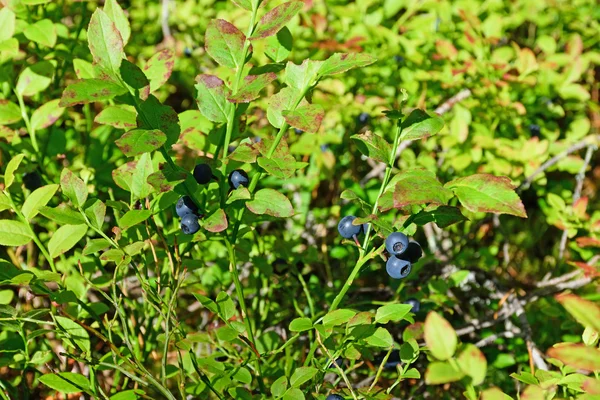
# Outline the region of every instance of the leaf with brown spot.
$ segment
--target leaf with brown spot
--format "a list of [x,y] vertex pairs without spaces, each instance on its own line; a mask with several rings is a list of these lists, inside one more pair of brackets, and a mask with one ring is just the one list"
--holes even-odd
[[[301,95],[301,91],[289,86],[282,89],[277,93],[269,98],[269,104],[267,110],[267,117],[272,126],[280,129],[286,121],[282,114],[283,111],[292,109]],[[308,104],[308,102],[304,98],[299,104],[299,108]]]
[[509,214],[524,218],[528,218],[522,202],[514,190],[515,187],[511,183],[510,179],[506,177],[500,177],[489,174],[476,174],[462,178],[458,178],[445,184],[445,187],[452,190],[458,198],[462,205],[470,211],[475,212],[486,212],[502,214]]
[[187,175],[187,171],[174,171],[166,164],[163,169],[153,173],[148,176],[147,181],[157,192],[161,193],[170,191],[174,189],[176,185],[186,180]]
[[253,200],[246,202],[246,206],[252,213],[260,215],[265,214],[277,217],[290,217],[295,214],[293,208],[288,198],[279,192],[273,189],[261,189],[255,193]]
[[174,67],[175,56],[172,50],[168,49],[164,49],[154,55],[148,60],[143,69],[144,72],[150,82],[150,92],[153,92],[167,82],[171,75]]
[[296,15],[301,11],[304,6],[304,2],[295,0],[284,3],[274,8],[264,15],[259,22],[256,29],[252,35],[251,39],[259,39],[274,35]]
[[223,231],[227,229],[228,225],[227,217],[223,209],[219,209],[206,218],[203,224],[203,228],[210,232],[217,233]]
[[558,343],[547,351],[549,357],[555,358],[572,367],[573,367],[590,371],[600,371],[600,349],[582,344],[564,343]]
[[318,72],[319,76],[324,76],[333,75],[345,72],[351,69],[363,67],[372,64],[376,61],[376,58],[368,54],[362,53],[335,53],[323,62]]
[[31,125],[34,130],[43,129],[48,127],[54,124],[63,113],[65,108],[59,106],[60,99],[56,99],[48,102],[43,105],[34,111],[31,117]]
[[232,153],[228,155],[229,159],[241,162],[248,163],[252,163],[256,162],[258,154],[259,153],[257,149],[249,143],[241,143]]
[[484,381],[487,370],[487,361],[484,355],[479,348],[472,344],[467,344],[458,356],[457,360],[461,370],[470,377],[471,377],[473,385],[479,385]]
[[125,133],[115,143],[123,152],[126,156],[131,157],[156,150],[165,143],[166,137],[164,133],[157,129],[151,130],[139,129],[135,129]]
[[573,294],[563,293],[555,296],[555,299],[584,327],[588,327],[600,333],[600,306],[593,302],[581,298]]
[[208,24],[205,34],[205,48],[207,53],[220,65],[231,68],[238,68],[244,65],[244,46],[246,39],[245,35],[234,25],[222,19],[213,19]]
[[228,97],[228,100],[233,103],[247,103],[259,97],[260,93],[266,86],[278,77],[275,73],[270,72],[262,75],[250,75],[246,76],[240,90],[234,95]]
[[293,127],[309,133],[316,133],[319,129],[324,117],[324,111],[322,106],[313,104],[310,104],[298,107],[293,111],[282,111],[282,115],[288,124]]
[[105,107],[95,118],[93,122],[103,125],[109,125],[115,128],[120,129],[134,128],[137,127],[136,118],[137,115],[134,107],[126,105],[113,105]]
[[139,113],[137,121],[138,127],[141,128],[150,130],[157,129],[163,132],[166,136],[165,146],[168,148],[179,140],[180,128],[178,115],[172,107],[161,104],[159,100],[154,96],[150,95],[147,100],[141,103],[138,108]]
[[226,99],[230,95],[230,91],[221,79],[212,75],[201,74],[196,77],[197,84],[195,86],[198,92],[197,97],[197,101],[200,112],[210,121],[222,123],[226,122],[229,114],[233,105]]
[[384,138],[370,131],[366,131],[365,133],[354,135],[350,138],[355,140],[361,153],[379,162],[388,163],[391,155],[392,147]]
[[431,114],[419,109],[414,109],[409,115],[401,124],[402,127],[401,140],[415,140],[434,135],[438,133],[444,127],[444,122],[442,118],[435,114]]
[[67,86],[63,93],[58,106],[65,107],[69,107],[78,104],[82,104],[99,101],[111,99],[119,95],[124,94],[127,90],[121,86],[110,81],[98,79],[88,79],[84,80],[81,80]]
[[394,188],[393,195],[393,207],[398,209],[411,205],[445,205],[453,197],[452,192],[442,186],[435,176],[434,172],[424,169],[412,169],[400,173],[395,176],[391,182]]
[[89,23],[87,35],[89,48],[95,63],[114,80],[118,82],[119,76],[119,71],[123,57],[123,41],[120,33],[115,24],[103,10],[98,8],[93,13]]
[[424,334],[426,345],[434,357],[440,360],[448,360],[454,355],[457,345],[457,335],[449,322],[436,312],[432,311],[427,316],[425,321]]

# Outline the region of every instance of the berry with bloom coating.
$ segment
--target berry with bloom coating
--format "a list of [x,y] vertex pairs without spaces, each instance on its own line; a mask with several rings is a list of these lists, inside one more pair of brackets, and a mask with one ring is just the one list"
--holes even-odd
[[183,233],[186,234],[193,234],[197,232],[200,228],[198,217],[194,214],[189,213],[191,214],[187,214],[182,217],[180,226]]
[[358,116],[358,122],[361,124],[366,124],[368,121],[370,117],[368,113],[364,112]]
[[209,165],[207,164],[201,163],[197,165],[196,165],[193,172],[193,175],[196,181],[200,184],[206,184],[210,182],[213,177],[212,171]]
[[412,307],[411,311],[415,313],[419,312],[420,308],[420,303],[417,299],[413,298],[409,298],[405,303],[411,305]]
[[198,210],[197,206],[189,196],[182,196],[176,204],[176,211],[177,215],[181,218],[188,214],[196,214]]
[[247,187],[249,183],[249,178],[247,174],[244,170],[238,169],[239,170],[234,170],[229,176],[228,181],[229,179],[229,184],[232,189],[236,189],[240,186],[242,186]]
[[397,279],[402,279],[406,277],[410,274],[412,267],[410,261],[403,260],[397,257],[392,255],[388,260],[386,264],[386,270],[390,277]]
[[337,394],[331,394],[325,399],[328,400],[344,400],[344,397],[341,396]]
[[416,262],[422,257],[423,253],[422,249],[419,243],[413,240],[410,240],[408,246],[403,254],[402,253],[399,257],[412,263]]
[[408,237],[404,234],[400,232],[394,232],[389,235],[386,239],[385,244],[386,250],[392,255],[398,256],[404,253],[408,247],[409,243]]
[[361,233],[362,229],[362,225],[353,225],[352,222],[357,218],[354,216],[346,216],[339,221],[338,227],[338,231],[343,238],[349,239]]

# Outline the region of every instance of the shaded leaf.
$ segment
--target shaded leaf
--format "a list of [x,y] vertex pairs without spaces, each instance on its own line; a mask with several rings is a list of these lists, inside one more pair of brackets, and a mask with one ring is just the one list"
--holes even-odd
[[290,385],[293,387],[299,387],[306,382],[313,378],[317,373],[318,369],[314,367],[299,367],[294,370],[294,372],[290,378]]
[[288,28],[284,26],[277,34],[269,37],[266,42],[265,49],[265,55],[273,61],[279,63],[285,61],[288,57],[293,47],[293,38]]
[[21,120],[22,116],[21,111],[18,105],[8,100],[0,99],[0,125],[7,125],[15,123]]
[[68,318],[60,316],[55,316],[54,318],[57,324],[57,331],[59,331],[63,337],[63,340],[70,344],[71,346],[76,347],[89,354],[90,352],[90,345],[89,334],[85,329],[75,322]]
[[138,127],[145,129],[153,130],[157,129],[163,132],[166,136],[165,146],[169,147],[178,141],[181,130],[180,128],[178,115],[172,107],[161,104],[155,96],[151,95],[145,101],[140,104],[138,109],[140,114],[137,119]]
[[439,228],[444,228],[459,222],[468,220],[461,212],[459,208],[451,206],[438,206],[430,210],[423,210],[416,214],[412,214],[405,222],[403,226],[407,227],[412,223],[422,226],[433,221]]
[[61,372],[57,374],[51,373],[42,375],[39,379],[42,383],[50,388],[63,393],[70,394],[89,391],[90,389],[90,381],[83,375],[70,372]]
[[24,69],[19,76],[16,87],[16,91],[22,96],[32,96],[43,91],[48,88],[53,78],[55,70],[55,61],[41,61]]
[[354,135],[350,137],[355,140],[361,153],[379,162],[388,163],[391,155],[392,147],[384,138],[370,131],[366,131],[365,133]]

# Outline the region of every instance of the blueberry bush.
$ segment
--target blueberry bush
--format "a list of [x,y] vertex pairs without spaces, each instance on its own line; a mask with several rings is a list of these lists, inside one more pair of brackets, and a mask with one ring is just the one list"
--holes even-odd
[[323,399],[600,399],[600,200],[598,196],[600,125],[600,9],[593,0],[558,1],[258,0],[96,1],[0,0],[0,397],[4,399]]

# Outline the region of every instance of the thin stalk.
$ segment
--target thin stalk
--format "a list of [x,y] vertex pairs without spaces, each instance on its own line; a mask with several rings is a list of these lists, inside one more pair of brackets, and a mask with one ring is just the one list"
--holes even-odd
[[26,128],[30,136],[32,143],[32,145],[36,153],[36,159],[39,152],[39,148],[36,137],[35,132],[32,126],[28,115],[25,106],[22,95],[15,89],[15,93],[17,97],[19,103],[21,114],[26,126]]

